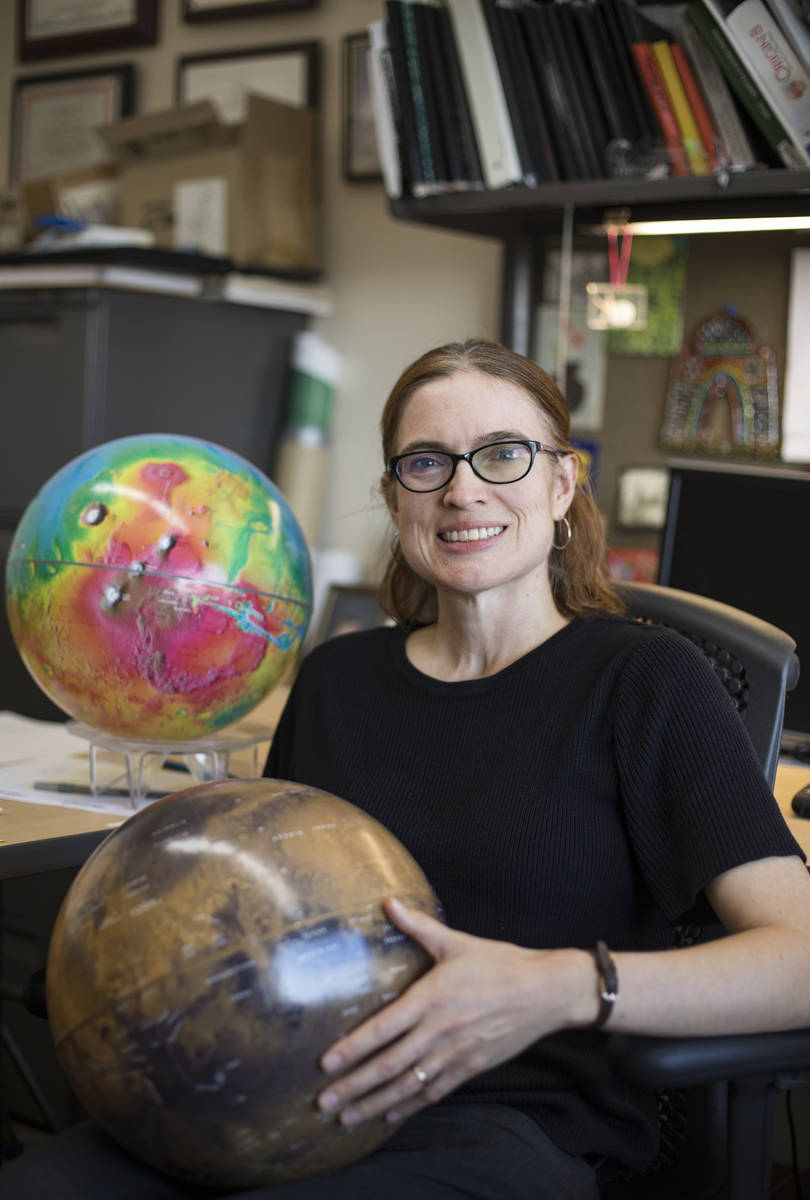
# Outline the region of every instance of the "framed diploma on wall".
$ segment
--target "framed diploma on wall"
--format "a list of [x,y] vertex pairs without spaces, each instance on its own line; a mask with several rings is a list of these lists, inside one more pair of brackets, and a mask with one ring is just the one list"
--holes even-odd
[[107,160],[109,156],[105,145],[97,132],[98,127],[131,114],[134,106],[134,69],[130,63],[107,68],[59,74],[21,77],[15,81],[12,122],[10,180],[19,183],[96,165]]
[[190,22],[286,13],[294,10],[314,7],[320,0],[183,0],[183,18]]
[[186,104],[208,98],[216,103],[224,120],[229,124],[244,120],[248,93],[252,91],[277,101],[299,107],[317,107],[319,96],[319,43],[311,41],[240,49],[224,52],[185,56],[178,60],[176,94],[178,103]]
[[44,58],[104,51],[123,46],[156,44],[158,0],[18,0],[18,58],[23,62]]

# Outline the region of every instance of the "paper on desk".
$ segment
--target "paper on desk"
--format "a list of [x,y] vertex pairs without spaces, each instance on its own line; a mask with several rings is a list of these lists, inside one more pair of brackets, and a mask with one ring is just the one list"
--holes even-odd
[[[3,710],[0,714],[0,796],[39,804],[129,815],[151,801],[146,799],[134,804],[130,798],[105,792],[104,788],[127,788],[123,757],[102,749],[96,752],[96,777],[99,790],[95,795],[69,794],[34,787],[35,781],[79,787],[89,787],[89,750],[85,744],[67,731],[64,723],[33,719]],[[162,769],[150,781],[150,790],[169,793],[194,783],[191,777]]]

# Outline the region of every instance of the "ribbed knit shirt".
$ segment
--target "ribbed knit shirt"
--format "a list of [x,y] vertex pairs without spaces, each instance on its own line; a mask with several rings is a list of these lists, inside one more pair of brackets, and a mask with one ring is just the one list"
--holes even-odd
[[[365,809],[398,837],[420,864],[442,904],[450,927],[534,948],[592,947],[600,937],[615,951],[668,948],[673,942],[673,926],[699,902],[704,885],[729,868],[770,855],[801,855],[779,812],[740,718],[703,655],[685,639],[669,631],[609,616],[575,621],[496,675],[462,682],[442,682],[418,671],[406,657],[404,633],[391,627],[337,637],[316,648],[303,662],[272,744],[264,774],[322,788]],[[558,1144],[572,1154],[602,1154],[638,1170],[653,1156],[658,1138],[654,1099],[614,1077],[604,1055],[604,1033],[569,1030],[544,1038],[513,1059],[467,1082],[446,1103],[498,1101],[532,1114]]]

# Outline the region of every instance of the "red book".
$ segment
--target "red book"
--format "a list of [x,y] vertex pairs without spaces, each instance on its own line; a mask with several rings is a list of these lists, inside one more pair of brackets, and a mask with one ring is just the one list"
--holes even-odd
[[631,47],[638,70],[651,101],[660,125],[669,156],[672,174],[678,176],[687,176],[691,174],[675,115],[670,103],[668,94],[649,42],[634,42]]
[[684,49],[677,43],[671,43],[672,55],[685,90],[710,164],[713,170],[718,166],[718,151],[726,152],[725,148],[712,120]]

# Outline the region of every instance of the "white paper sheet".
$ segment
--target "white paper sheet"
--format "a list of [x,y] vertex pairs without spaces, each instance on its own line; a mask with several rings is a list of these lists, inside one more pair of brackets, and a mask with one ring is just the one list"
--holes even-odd
[[0,796],[40,804],[127,815],[156,798],[155,793],[168,794],[195,783],[188,772],[160,769],[149,782],[149,798],[134,806],[129,794],[123,756],[110,751],[98,750],[96,755],[97,791],[95,795],[89,793],[90,770],[88,745],[67,731],[64,723],[37,720],[3,710],[0,714]]
[[797,248],[792,251],[787,338],[787,355],[782,423],[782,447],[781,456],[784,461],[805,463],[810,461],[810,340],[807,335],[810,328],[810,248]]

